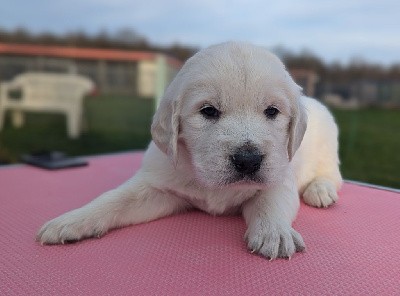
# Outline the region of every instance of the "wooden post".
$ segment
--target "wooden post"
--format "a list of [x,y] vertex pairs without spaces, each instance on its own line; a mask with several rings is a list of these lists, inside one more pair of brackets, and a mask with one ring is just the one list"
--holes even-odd
[[156,60],[156,71],[155,92],[155,101],[154,99],[155,104],[154,109],[157,110],[157,108],[161,100],[167,85],[168,73],[166,57],[162,54],[158,54]]

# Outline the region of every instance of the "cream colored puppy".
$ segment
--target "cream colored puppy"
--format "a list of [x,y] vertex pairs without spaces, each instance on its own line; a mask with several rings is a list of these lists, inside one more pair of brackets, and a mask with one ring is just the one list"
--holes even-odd
[[37,239],[44,244],[57,244],[105,234],[110,229],[149,221],[179,212],[197,208],[214,215],[242,213],[248,227],[245,238],[249,249],[268,258],[289,257],[305,248],[302,236],[291,227],[299,208],[299,192],[307,204],[318,207],[327,207],[338,199],[336,191],[341,185],[342,180],[338,167],[337,127],[328,110],[315,100],[302,96],[300,87],[296,85],[279,59],[263,48],[248,44],[231,42],[213,46],[201,51],[188,60],[168,88],[155,115],[151,130],[153,139],[144,157],[141,169],[129,180],[117,188],[103,194],[85,206],[67,213],[45,224],[38,234]]

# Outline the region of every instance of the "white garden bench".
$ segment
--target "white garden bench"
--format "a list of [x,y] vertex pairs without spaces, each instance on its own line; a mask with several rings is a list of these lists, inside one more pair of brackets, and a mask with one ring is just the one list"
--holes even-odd
[[14,126],[19,127],[24,124],[24,116],[23,112],[52,112],[63,113],[66,115],[68,136],[72,138],[77,138],[81,134],[83,111],[83,100],[86,95],[93,91],[94,85],[91,80],[83,76],[72,74],[46,73],[34,72],[27,72],[17,76],[10,82],[2,82],[0,85],[0,131],[2,130],[4,122],[5,113],[8,109],[12,111],[12,122]]

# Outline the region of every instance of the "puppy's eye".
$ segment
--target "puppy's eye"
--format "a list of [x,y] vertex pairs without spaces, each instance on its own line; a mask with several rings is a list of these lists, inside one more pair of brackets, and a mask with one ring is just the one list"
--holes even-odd
[[269,106],[268,108],[264,110],[264,113],[268,118],[273,119],[279,114],[279,110],[275,107],[273,106]]
[[218,110],[214,107],[210,105],[207,105],[203,107],[202,108],[200,111],[203,116],[208,119],[218,119],[220,115],[220,111]]

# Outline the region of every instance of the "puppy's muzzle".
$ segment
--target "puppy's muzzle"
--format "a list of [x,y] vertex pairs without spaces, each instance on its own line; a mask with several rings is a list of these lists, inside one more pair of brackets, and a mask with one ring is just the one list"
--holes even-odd
[[235,170],[239,173],[245,175],[252,175],[259,171],[261,166],[262,161],[264,157],[259,151],[258,149],[253,147],[246,146],[238,149],[234,154],[230,156],[230,160]]

